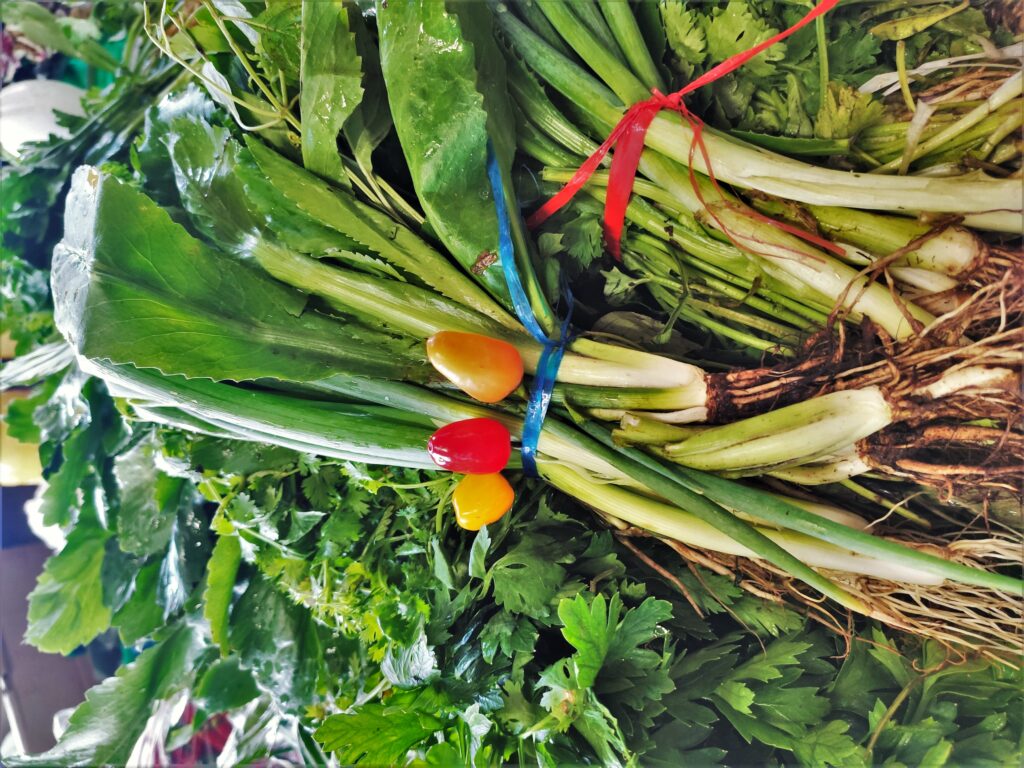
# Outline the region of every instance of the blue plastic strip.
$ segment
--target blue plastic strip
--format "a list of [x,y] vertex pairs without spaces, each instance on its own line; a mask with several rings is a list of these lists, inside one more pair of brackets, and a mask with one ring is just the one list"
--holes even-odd
[[567,316],[562,326],[561,338],[556,344],[546,343],[538,364],[524,419],[521,441],[521,451],[524,469],[533,476],[537,476],[536,463],[536,453],[543,424],[550,402],[559,367],[567,344],[571,336],[569,325],[572,309],[572,296],[568,293],[568,305]]
[[511,230],[511,224],[504,194],[500,168],[491,143],[488,141],[488,174],[499,226],[499,255],[506,282],[516,315],[533,337],[544,345],[551,342],[536,318],[525,290],[516,265]]
[[488,173],[499,226],[499,255],[506,282],[516,315],[533,337],[544,346],[535,374],[525,415],[521,439],[521,449],[523,468],[528,475],[537,476],[536,457],[538,443],[565,348],[571,338],[570,322],[573,309],[573,297],[567,286],[563,286],[567,308],[558,339],[551,339],[544,332],[532,309],[517,268],[511,234],[511,224],[504,194],[500,169],[492,145],[488,142]]

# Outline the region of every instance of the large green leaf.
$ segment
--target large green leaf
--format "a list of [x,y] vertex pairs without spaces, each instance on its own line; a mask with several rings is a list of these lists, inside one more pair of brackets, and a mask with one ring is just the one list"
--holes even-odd
[[100,524],[96,505],[100,503],[94,477],[90,477],[82,489],[85,505],[61,552],[48,560],[35,588],[29,596],[28,623],[25,640],[42,651],[65,654],[90,641],[110,626],[111,611],[103,602],[102,573],[105,544],[110,535]]
[[337,138],[344,124],[363,98],[362,77],[362,64],[356,48],[355,38],[349,27],[349,12],[342,0],[302,0],[301,85],[300,105],[302,120],[302,156],[305,167],[312,172],[344,187],[351,186],[337,149]]
[[277,591],[272,583],[259,574],[253,578],[233,611],[229,631],[230,644],[237,652],[243,666],[251,670],[260,686],[266,688],[289,710],[299,713],[314,702],[316,685],[323,661],[319,634],[316,623],[308,610],[296,605]]
[[[381,63],[395,126],[420,202],[435,233],[460,264],[474,274],[493,296],[506,303],[508,295],[501,270],[494,261],[498,245],[498,224],[487,175],[488,120],[483,96],[478,89],[475,53],[472,43],[464,36],[457,14],[447,12],[443,3],[418,0],[378,3]],[[504,148],[507,143],[496,130],[496,145]]]
[[86,693],[86,701],[72,713],[67,729],[53,748],[39,755],[20,757],[4,756],[5,766],[36,766],[50,768],[67,766],[125,765],[135,744],[146,725],[151,705],[189,684],[198,660],[205,647],[202,633],[196,625],[184,621],[173,628],[158,644],[147,650],[132,664],[121,668],[116,676],[109,678]]
[[216,251],[195,240],[162,209],[137,190],[92,168],[81,168],[75,174],[65,219],[65,237],[55,250],[53,268],[55,316],[58,327],[82,355],[192,376],[239,381],[263,377],[306,382],[341,372],[357,372],[385,378],[403,378],[423,366],[418,352],[382,333],[354,327],[304,309],[305,296],[277,282],[258,269]]
[[[212,103],[193,87],[163,99],[148,117],[143,141],[138,150],[139,163],[146,175],[146,191],[165,207],[180,202],[188,212],[191,226],[214,243],[232,252],[248,255],[252,244],[260,231],[269,232],[279,245],[318,257],[329,256],[360,247],[357,242],[305,214],[267,178],[246,148],[233,139],[230,128],[216,123]],[[168,186],[178,194],[167,195]]]

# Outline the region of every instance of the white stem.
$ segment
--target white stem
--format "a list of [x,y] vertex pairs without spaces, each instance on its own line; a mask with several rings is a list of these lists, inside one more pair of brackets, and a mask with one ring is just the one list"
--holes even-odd
[[889,271],[896,280],[908,286],[922,290],[928,293],[939,293],[956,288],[959,284],[954,278],[927,269],[916,267],[890,267]]
[[911,253],[908,254],[900,261],[908,266],[926,269],[956,278],[967,277],[986,256],[986,246],[976,235],[966,228],[957,226],[948,228],[938,235],[924,242]]
[[[660,536],[676,540],[693,547],[731,555],[757,559],[753,552],[695,516],[674,506],[645,497],[616,486],[594,484],[587,478],[569,467],[543,464],[541,468],[542,474],[556,487],[604,513]],[[757,526],[758,531],[811,567],[858,574],[905,583],[924,584],[941,584],[943,579],[891,561],[864,556],[795,532]]]
[[773,471],[770,475],[778,479],[802,485],[821,485],[839,482],[864,473],[870,471],[870,467],[859,457],[856,456],[825,464],[810,464]]
[[685,424],[702,422],[706,421],[708,414],[708,407],[695,407],[686,409],[668,412],[645,412],[645,416],[664,423],[673,424]]
[[947,373],[934,382],[919,389],[918,393],[937,399],[959,392],[970,390],[980,390],[1013,386],[1016,381],[1016,373],[1010,369],[998,367],[991,368],[979,366],[971,366]]
[[692,437],[665,446],[665,454],[674,461],[689,467],[706,471],[761,471],[832,459],[834,453],[846,454],[855,443],[891,423],[892,413],[884,395],[878,387],[866,387],[861,389],[838,391],[725,425],[707,429]]
[[869,530],[869,523],[861,517],[838,507],[829,504],[773,493],[772,495],[786,502],[845,526],[864,531]]
[[[1019,180],[991,178],[983,174],[969,174],[954,178],[934,178],[910,176],[880,178],[867,174],[825,169],[779,155],[760,148],[738,143],[724,136],[705,129],[704,140],[716,178],[727,183],[808,204],[890,211],[983,214],[980,223],[993,230],[1019,233],[1024,225]],[[662,113],[653,121],[646,138],[647,145],[680,163],[688,164],[693,130],[675,114]],[[696,151],[693,161],[696,170],[707,173],[702,154]]]

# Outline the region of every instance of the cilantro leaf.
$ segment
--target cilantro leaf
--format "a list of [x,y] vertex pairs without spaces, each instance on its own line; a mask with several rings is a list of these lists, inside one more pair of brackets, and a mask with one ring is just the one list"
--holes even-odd
[[732,680],[750,680],[766,682],[783,677],[782,667],[791,666],[796,666],[800,664],[800,656],[812,646],[808,642],[780,639],[769,644],[765,649],[763,654],[756,655],[746,662],[738,666],[731,675]]
[[534,650],[538,637],[538,631],[528,619],[516,617],[503,611],[491,618],[481,632],[480,639],[482,656],[487,663],[493,663],[498,653],[510,659],[518,653],[529,653]]
[[815,136],[828,139],[849,138],[855,136],[864,129],[880,122],[884,116],[884,106],[869,94],[860,93],[850,86],[834,83],[830,83],[822,101],[815,123]]
[[[702,17],[710,58],[715,63],[719,63],[752,47],[778,33],[778,29],[771,27],[764,19],[756,17],[752,11],[751,4],[740,0],[730,0],[725,8],[709,16]],[[776,63],[785,58],[786,48],[785,43],[778,43],[752,59],[744,67],[745,73],[755,77],[766,77],[775,71]]]
[[577,270],[581,272],[586,270],[592,264],[602,258],[604,253],[603,236],[603,226],[600,214],[587,209],[578,209],[578,215],[563,224],[561,228],[561,246],[572,259]]
[[490,574],[493,584],[493,594],[496,603],[514,613],[525,613],[542,620],[550,616],[552,602],[566,578],[566,571],[557,561],[561,554],[559,545],[547,536],[534,535],[524,539],[493,564]]
[[833,25],[831,44],[828,49],[830,73],[833,78],[846,82],[856,87],[867,81],[873,74],[881,69],[878,64],[881,47],[881,40],[873,35],[863,26],[850,19],[843,19]]
[[700,23],[698,14],[680,0],[662,0],[659,5],[667,43],[673,55],[675,68],[688,77],[692,74],[696,65],[702,64],[707,56],[707,41],[704,29]]
[[833,720],[803,735],[794,745],[794,754],[803,765],[846,767],[867,766],[863,750],[849,734],[849,724],[840,720]]

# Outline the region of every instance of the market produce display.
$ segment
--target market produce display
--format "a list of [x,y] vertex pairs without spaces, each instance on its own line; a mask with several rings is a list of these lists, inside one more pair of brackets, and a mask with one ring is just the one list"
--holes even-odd
[[4,10],[4,22],[39,42],[124,33],[124,61],[106,62],[92,45],[81,49],[117,78],[83,100],[84,116],[63,118],[71,135],[34,144],[4,169],[4,324],[19,352],[2,370],[2,387],[33,387],[8,407],[7,433],[40,445],[43,520],[67,535],[30,598],[28,642],[64,654],[111,629],[141,656],[92,691],[51,753],[8,758],[9,765],[173,762],[176,749],[198,733],[237,763],[279,755],[296,764],[750,765],[1016,764],[1020,747],[1022,408],[1021,110],[1020,19],[1002,2],[920,3],[618,2],[188,2],[92,7],[91,28],[46,11]]

